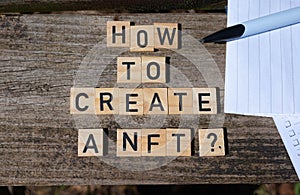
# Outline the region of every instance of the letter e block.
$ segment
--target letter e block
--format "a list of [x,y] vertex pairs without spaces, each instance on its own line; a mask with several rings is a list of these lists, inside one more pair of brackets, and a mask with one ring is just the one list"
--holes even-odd
[[199,155],[202,156],[224,156],[225,154],[224,134],[224,130],[221,128],[219,129],[200,129],[198,130],[199,140]]
[[107,24],[107,47],[130,47],[130,21],[108,21]]
[[191,130],[189,129],[166,129],[167,143],[167,156],[191,156]]
[[193,88],[193,98],[194,110],[194,114],[217,114],[217,103],[216,88]]
[[179,47],[178,41],[180,41],[179,38],[180,38],[179,34],[178,23],[154,23],[154,29],[155,35],[154,40],[155,38],[155,48],[161,48],[174,49],[178,49]]
[[142,130],[140,129],[117,129],[117,156],[141,156],[142,146],[141,135],[142,137]]
[[141,57],[118,57],[117,60],[117,82],[120,83],[140,83],[142,82],[141,75]]
[[70,95],[70,113],[73,114],[95,114],[95,98],[94,94],[95,92],[94,88],[71,88]]
[[79,129],[78,136],[78,156],[84,157],[85,156],[103,156],[103,144],[104,134],[103,129]]
[[166,156],[166,130],[164,129],[142,129],[142,156]]
[[114,88],[95,88],[95,110],[96,114],[118,114],[119,105],[118,94],[118,89]]
[[122,115],[143,115],[143,89],[139,88],[131,89],[120,88],[119,91],[119,114]]
[[166,57],[148,56],[142,56],[142,82],[145,83],[165,83],[166,81]]
[[143,89],[144,101],[144,114],[168,114],[168,107],[167,92],[167,88],[145,88]]
[[140,26],[131,26],[131,31],[130,50],[132,52],[137,52],[154,51],[154,26],[152,25],[142,25]]
[[169,114],[193,114],[193,106],[194,108],[193,101],[193,93],[191,88],[169,88],[168,91],[168,96],[169,110]]

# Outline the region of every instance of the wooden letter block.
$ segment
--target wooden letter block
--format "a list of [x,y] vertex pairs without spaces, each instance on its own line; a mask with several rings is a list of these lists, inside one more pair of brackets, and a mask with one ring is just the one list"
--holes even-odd
[[179,34],[178,23],[154,23],[154,27],[155,37],[154,36],[155,42],[155,48],[161,48],[174,49],[178,49]]
[[193,114],[193,92],[191,88],[169,88],[168,91],[168,96],[169,110],[169,114]]
[[142,156],[166,156],[166,130],[164,129],[142,129]]
[[216,88],[193,88],[193,98],[194,110],[194,114],[217,114],[217,103]]
[[120,88],[119,91],[119,114],[122,115],[143,115],[143,89],[139,88],[131,89]]
[[140,129],[117,129],[117,156],[141,156],[142,148],[142,143],[141,139],[142,135],[142,130]]
[[103,156],[103,146],[104,134],[103,129],[79,129],[78,136],[78,156]]
[[133,52],[139,52],[150,51],[154,51],[154,26],[152,25],[143,25],[139,26],[131,26],[131,30],[130,51]]
[[166,129],[167,143],[167,156],[191,156],[191,130],[189,129]]
[[199,129],[198,133],[199,135],[199,155],[202,156],[224,156],[225,154],[224,135],[224,131],[221,127],[220,129]]
[[145,88],[143,89],[144,101],[144,114],[168,114],[168,109],[167,92],[167,88]]
[[142,82],[141,75],[141,57],[118,57],[117,60],[117,82],[120,83],[140,83]]
[[94,88],[71,88],[70,97],[70,113],[73,114],[95,114],[95,98],[94,94],[95,92]]
[[130,21],[108,21],[107,24],[107,47],[130,47]]
[[118,114],[119,105],[118,96],[118,89],[116,88],[95,88],[95,110],[96,114]]
[[148,56],[142,56],[142,82],[145,83],[165,83],[166,81],[166,57]]

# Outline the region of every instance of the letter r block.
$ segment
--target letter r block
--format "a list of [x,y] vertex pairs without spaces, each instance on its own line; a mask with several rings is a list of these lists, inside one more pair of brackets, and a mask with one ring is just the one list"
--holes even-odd
[[142,146],[141,136],[142,130],[140,129],[117,129],[117,156],[128,156],[126,157],[133,156],[141,156]]
[[78,132],[78,156],[82,157],[89,156],[103,156],[103,153],[104,133],[103,129],[79,129]]
[[118,114],[119,106],[119,101],[118,94],[119,90],[116,88],[95,88],[95,113],[98,114]]
[[107,24],[107,47],[130,47],[130,21],[108,21]]
[[70,113],[73,114],[95,114],[95,106],[94,101],[95,103],[95,98],[94,94],[95,92],[94,88],[71,88],[70,95]]

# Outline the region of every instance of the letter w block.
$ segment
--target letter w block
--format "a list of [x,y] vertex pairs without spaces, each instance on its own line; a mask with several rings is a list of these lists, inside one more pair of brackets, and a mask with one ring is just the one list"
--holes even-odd
[[181,44],[181,34],[179,30],[179,24],[177,23],[154,23],[154,29],[155,37],[154,35],[155,43],[155,48],[178,49],[179,49]]

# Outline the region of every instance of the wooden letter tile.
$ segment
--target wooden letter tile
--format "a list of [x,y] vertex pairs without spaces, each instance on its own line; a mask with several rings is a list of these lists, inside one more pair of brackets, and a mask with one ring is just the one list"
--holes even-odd
[[142,82],[141,75],[141,57],[118,57],[117,60],[117,82],[120,83],[140,83]]
[[168,91],[168,96],[169,110],[169,114],[193,114],[193,93],[192,88],[169,88]]
[[217,114],[217,103],[216,88],[193,88],[193,98],[194,110],[194,114]]
[[166,129],[167,143],[167,156],[191,156],[191,130],[189,129]]
[[139,88],[131,89],[120,88],[119,91],[119,114],[122,115],[143,115],[143,89]]
[[79,129],[78,134],[78,156],[103,156],[103,144],[104,134],[103,129]]
[[142,56],[142,82],[145,83],[166,83],[166,57],[148,56]]
[[118,114],[119,105],[118,96],[118,89],[116,88],[95,88],[95,110],[96,114]]
[[73,114],[95,114],[95,106],[94,101],[95,103],[95,98],[94,94],[95,92],[94,88],[71,88],[70,97],[70,113]]
[[220,129],[200,129],[198,130],[199,140],[199,155],[202,156],[224,156],[225,154],[224,135],[224,131],[221,127]]
[[154,36],[155,42],[155,48],[163,48],[174,49],[178,49],[178,42],[180,37],[179,34],[178,23],[154,23],[154,27],[155,37]]
[[131,30],[130,51],[133,52],[139,52],[150,51],[154,51],[154,26],[152,25],[143,25],[139,26],[131,26]]
[[142,156],[166,156],[166,130],[164,129],[142,129]]
[[145,88],[143,89],[144,101],[144,114],[168,114],[168,109],[167,92],[167,88]]
[[130,21],[108,21],[107,24],[107,47],[130,47]]
[[117,129],[117,156],[141,156],[141,154],[142,148],[141,150],[142,144],[141,138],[142,134],[142,130],[140,129]]

